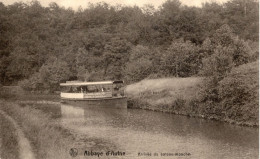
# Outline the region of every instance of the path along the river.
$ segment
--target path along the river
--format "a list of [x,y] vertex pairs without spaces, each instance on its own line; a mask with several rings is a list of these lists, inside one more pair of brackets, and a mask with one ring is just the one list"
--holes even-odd
[[[35,155],[33,154],[32,149],[30,145],[30,143],[21,129],[14,119],[12,118],[7,114],[3,111],[0,110],[0,116],[1,116],[6,119],[9,123],[10,125],[11,123],[14,128],[14,131],[17,131],[13,134],[16,134],[16,136],[13,136],[17,138],[19,153],[19,159],[35,159]],[[9,132],[4,132],[7,133],[11,133]],[[1,142],[3,140],[1,139],[0,139]],[[4,146],[3,144],[2,146]]]

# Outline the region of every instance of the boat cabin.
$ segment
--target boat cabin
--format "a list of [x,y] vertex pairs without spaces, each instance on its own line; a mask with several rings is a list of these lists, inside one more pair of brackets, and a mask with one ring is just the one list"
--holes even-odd
[[124,87],[123,83],[125,82],[121,81],[109,81],[93,82],[89,82],[69,81],[65,82],[67,83],[62,83],[60,84],[61,90],[61,98],[80,99],[91,99],[104,98],[123,97],[125,96],[123,87]]

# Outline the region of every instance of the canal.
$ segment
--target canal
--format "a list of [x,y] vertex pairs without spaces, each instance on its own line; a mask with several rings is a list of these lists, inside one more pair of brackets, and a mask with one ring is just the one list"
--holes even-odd
[[[105,108],[99,109],[78,107],[69,105],[60,105],[60,110],[55,112],[60,115],[56,120],[61,125],[75,134],[76,138],[76,142],[72,144],[72,148],[78,148],[80,157],[85,157],[98,158],[98,156],[91,156],[91,154],[103,152],[104,154],[109,151],[120,156],[114,156],[110,154],[109,157],[101,156],[101,158],[162,158],[190,158],[211,159],[226,158],[230,159],[247,158],[251,159],[258,158],[258,128],[243,127],[226,123],[183,116],[151,111],[132,109],[107,109]],[[92,148],[96,143],[86,143],[84,138],[92,138],[99,142],[98,144],[106,148],[102,150]],[[125,153],[124,157],[119,155]]]

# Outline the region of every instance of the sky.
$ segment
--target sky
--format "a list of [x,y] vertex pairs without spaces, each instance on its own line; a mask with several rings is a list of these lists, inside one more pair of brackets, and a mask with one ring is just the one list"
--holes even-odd
[[[47,5],[51,2],[56,2],[59,6],[63,6],[66,8],[70,7],[76,10],[81,6],[83,9],[87,7],[89,2],[91,3],[104,2],[105,2],[112,5],[120,4],[133,6],[134,5],[140,6],[141,7],[146,4],[151,4],[157,8],[158,7],[167,0],[37,0],[44,6],[49,6]],[[183,3],[182,4],[190,6],[195,6],[200,7],[202,3],[206,2],[210,2],[212,1],[216,2],[221,3],[228,1],[229,0],[179,0]],[[29,2],[32,0],[0,0],[1,3],[2,1],[5,5],[9,5],[12,4],[16,2],[20,2],[21,1],[27,3],[25,2]]]

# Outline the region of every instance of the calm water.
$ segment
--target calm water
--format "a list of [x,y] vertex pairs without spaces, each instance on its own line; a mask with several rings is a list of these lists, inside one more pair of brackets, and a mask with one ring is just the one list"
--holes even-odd
[[[211,159],[221,159],[225,158],[230,159],[246,158],[251,159],[258,158],[258,129],[232,125],[220,122],[206,120],[202,119],[190,118],[183,116],[150,111],[130,109],[125,110],[115,109],[90,109],[66,105],[61,105],[60,113],[61,115],[58,120],[62,126],[74,133],[78,137],[78,142],[72,145],[81,151],[79,158],[87,158],[83,155],[84,151],[118,151],[127,153],[124,158],[161,158],[170,159],[174,158]],[[102,150],[93,148],[96,143],[106,148]],[[161,156],[161,153],[168,153],[175,156]],[[92,138],[93,142],[85,142],[85,138]],[[115,158],[115,156],[108,156],[100,158]],[[174,153],[181,153],[185,156],[179,156]],[[154,156],[155,152],[159,156]],[[90,157],[94,159],[99,157]],[[151,156],[147,156],[150,152]]]

